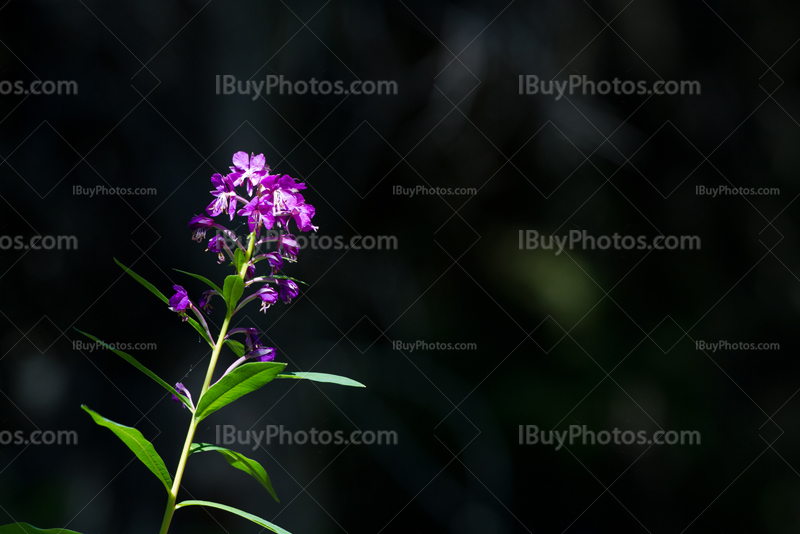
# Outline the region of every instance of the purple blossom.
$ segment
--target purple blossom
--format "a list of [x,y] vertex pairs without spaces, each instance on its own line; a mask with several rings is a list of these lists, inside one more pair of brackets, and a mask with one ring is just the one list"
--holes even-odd
[[207,313],[210,313],[211,308],[210,304],[211,298],[218,293],[214,290],[209,290],[202,293],[202,294],[198,302],[198,307]]
[[216,197],[214,201],[206,208],[206,212],[213,217],[220,215],[223,211],[227,211],[232,221],[236,212],[237,198],[234,182],[230,175],[226,176],[216,173],[211,178],[212,184],[215,188],[215,191],[211,191],[212,195]]
[[178,313],[183,316],[185,321],[185,312],[187,308],[191,306],[191,301],[189,300],[187,291],[182,287],[178,285],[174,285],[173,288],[176,292],[169,300],[169,309],[174,312]]
[[201,242],[205,237],[207,230],[214,225],[214,220],[204,215],[196,215],[188,222],[188,228],[193,231],[192,238],[194,241]]
[[285,279],[278,279],[278,295],[280,299],[286,303],[292,302],[290,301],[299,295],[299,288],[295,282],[291,280]]
[[262,301],[262,305],[259,311],[265,312],[271,305],[276,303],[278,299],[278,293],[275,289],[268,285],[264,285],[256,294]]
[[244,278],[245,283],[246,282],[252,280],[254,277],[256,272],[256,268],[254,264],[253,263],[248,263]]
[[265,255],[265,259],[268,260],[270,266],[273,271],[280,269],[283,265],[283,260],[278,252],[270,252]]
[[279,236],[278,245],[283,258],[291,262],[296,262],[299,250],[299,246],[294,235],[286,233]]
[[[194,406],[191,394],[187,388],[181,383],[177,383],[175,387],[178,394],[181,394],[188,398],[190,403]],[[176,394],[172,394],[172,400],[182,404],[185,409],[186,405],[178,398]]]
[[263,346],[260,341],[258,335],[258,330],[255,328],[247,328],[245,332],[245,352],[248,353],[254,350]]
[[259,236],[262,222],[267,229],[272,229],[275,220],[271,206],[262,197],[256,196],[243,207],[237,214],[248,217],[248,225],[251,232],[256,231],[256,235]]
[[246,152],[241,151],[234,154],[233,159],[234,166],[230,168],[233,172],[228,176],[232,179],[235,186],[239,186],[245,183],[247,188],[248,195],[252,196],[253,192],[253,188],[259,184],[264,176],[268,174],[269,167],[265,165],[265,158],[263,154],[248,156]]
[[225,245],[225,240],[223,236],[213,236],[209,241],[207,250],[218,254],[218,263],[224,263],[225,259],[223,252]]
[[266,362],[275,360],[275,355],[276,349],[272,347],[261,347],[247,355],[247,359],[252,359],[261,362]]

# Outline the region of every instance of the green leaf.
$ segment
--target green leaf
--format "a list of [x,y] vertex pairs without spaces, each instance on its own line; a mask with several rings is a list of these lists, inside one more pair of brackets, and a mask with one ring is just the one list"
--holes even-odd
[[187,317],[187,321],[201,336],[212,348],[215,347],[213,343],[205,329],[193,318]]
[[357,387],[366,387],[366,386],[354,380],[348,378],[330,374],[309,372],[295,372],[291,373],[280,374],[275,378],[305,379],[317,382],[332,383],[346,386]]
[[190,449],[190,453],[195,453],[213,451],[220,452],[225,458],[231,466],[244,472],[250,475],[254,478],[269,492],[276,502],[280,502],[274,490],[270,480],[265,470],[257,461],[250,459],[239,453],[225,448],[203,443],[193,443]]
[[282,279],[291,280],[304,285],[310,285],[305,282],[295,278],[287,276],[281,275],[274,275],[270,277],[276,279]]
[[188,500],[178,504],[175,508],[176,510],[187,506],[202,506],[220,509],[234,514],[249,520],[278,534],[290,534],[288,531],[276,525],[256,516],[229,506],[206,501]]
[[229,275],[225,280],[222,295],[228,307],[229,313],[233,313],[239,300],[244,292],[245,287],[243,279],[238,275]]
[[162,293],[156,287],[128,268],[120,262],[114,257],[114,261],[128,274],[159,298],[165,303],[169,303],[169,299]]
[[241,271],[242,265],[244,264],[246,256],[245,252],[239,248],[236,248],[234,255],[234,263],[237,273]]
[[0,526],[0,534],[80,534],[74,531],[57,528],[53,529],[39,529],[27,523],[16,523],[14,524]]
[[135,367],[171,393],[175,395],[191,410],[193,410],[192,405],[188,398],[176,391],[175,387],[170,385],[135,359],[134,357],[122,351],[116,350],[93,335],[86,333],[75,328],[76,331],[100,344],[109,350],[110,350]]
[[176,271],[188,275],[197,279],[203,282],[216,291],[222,295],[222,290],[217,285],[207,278],[203,276],[196,274],[177,269],[173,269]]
[[149,469],[162,481],[168,492],[171,492],[172,479],[162,459],[155,450],[152,444],[147,440],[143,436],[139,431],[134,428],[121,425],[107,419],[93,411],[83,404],[81,407],[93,418],[96,424],[108,428],[124,442],[145,465]]
[[233,402],[246,394],[256,390],[273,380],[285,367],[286,363],[270,362],[256,362],[242,365],[236,368],[207,390],[205,394],[200,398],[195,414],[196,421],[200,421],[212,413]]
[[232,339],[226,339],[225,342],[238,357],[242,357],[244,355],[245,349],[244,345],[240,342]]

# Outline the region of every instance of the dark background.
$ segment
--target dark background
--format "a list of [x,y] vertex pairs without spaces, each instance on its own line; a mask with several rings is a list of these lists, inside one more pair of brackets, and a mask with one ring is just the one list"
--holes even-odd
[[[165,498],[158,482],[109,431],[95,426],[79,405],[141,430],[174,470],[189,419],[155,384],[109,352],[73,350],[74,326],[114,343],[156,343],[157,350],[132,353],[166,380],[200,390],[208,356],[196,333],[114,265],[115,256],[164,290],[181,283],[197,298],[203,286],[171,269],[191,270],[219,280],[227,271],[191,239],[185,223],[208,204],[211,173],[226,172],[234,151],[263,152],[274,170],[305,180],[321,236],[396,235],[398,250],[305,250],[286,273],[312,283],[290,306],[275,306],[264,317],[252,306],[239,325],[259,327],[291,368],[347,375],[368,385],[366,390],[280,381],[212,416],[196,440],[213,441],[216,424],[261,431],[270,423],[292,430],[395,430],[397,446],[233,446],[264,464],[283,503],[274,503],[258,484],[211,454],[191,458],[181,495],[234,505],[298,532],[798,532],[800,480],[797,311],[800,304],[797,183],[800,141],[798,75],[800,5],[790,2],[542,1],[493,4],[401,1],[323,2],[127,2],[10,0],[0,8],[0,80],[77,80],[79,95],[0,96],[0,235],[71,235],[79,240],[79,250],[0,250],[0,431],[76,430],[78,446],[0,445],[0,523],[19,521],[85,532],[154,533],[160,524]],[[566,431],[574,423],[594,430],[697,430],[703,442],[693,446],[595,445],[519,445],[519,424]],[[519,95],[518,76],[533,74],[547,81],[584,73],[591,80],[699,80],[701,95]],[[575,228],[596,235],[697,235],[702,250],[519,250],[519,230],[564,235]],[[215,95],[215,76],[262,80],[271,73],[293,80],[395,80],[398,95]],[[259,532],[260,528],[234,516],[192,508],[177,512],[172,532]],[[73,186],[156,187],[151,196],[83,196],[72,194]],[[695,349],[697,340],[780,344],[780,350],[712,352]],[[394,196],[396,186],[477,187],[477,195]],[[780,195],[697,196],[698,186],[779,187]],[[477,351],[393,350],[393,340],[476,344]]]

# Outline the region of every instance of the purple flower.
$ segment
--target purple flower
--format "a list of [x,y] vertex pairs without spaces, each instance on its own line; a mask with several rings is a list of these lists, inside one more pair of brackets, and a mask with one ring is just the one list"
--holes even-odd
[[205,237],[207,230],[214,225],[214,220],[204,215],[197,215],[192,218],[188,224],[188,228],[193,231],[192,239],[200,243]]
[[209,241],[207,251],[211,251],[218,254],[218,263],[224,263],[225,259],[223,252],[225,244],[224,236],[213,236]]
[[[304,203],[294,207],[291,212],[296,224],[301,231],[317,231],[318,227],[311,225],[311,219],[315,214],[315,210],[313,206]],[[299,193],[295,196],[302,198],[302,197]]]
[[246,270],[244,278],[245,283],[246,282],[252,280],[254,277],[256,272],[256,268],[254,264],[253,263],[249,263]]
[[187,308],[191,306],[187,291],[179,285],[174,285],[173,288],[176,292],[169,300],[169,309],[174,312],[178,313],[183,316],[185,321],[185,312]]
[[262,347],[257,349],[246,356],[249,359],[253,359],[260,362],[264,362],[273,361],[275,358],[275,348],[269,347]]
[[275,218],[270,205],[262,197],[256,196],[243,207],[237,214],[248,217],[248,225],[251,232],[256,231],[257,237],[260,233],[262,222],[267,229],[273,228]]
[[202,294],[198,302],[198,307],[207,313],[210,313],[211,308],[210,304],[211,298],[218,293],[214,290],[209,290],[202,293]]
[[[187,388],[181,383],[176,383],[176,392],[183,395],[189,399],[190,404],[194,407],[191,394]],[[182,404],[185,409],[186,405],[178,398],[176,394],[172,394],[172,401],[178,402]]]
[[283,260],[278,252],[270,252],[265,255],[265,259],[267,259],[269,263],[271,268],[273,271],[279,269],[283,266]]
[[215,217],[227,210],[231,221],[236,213],[237,199],[234,182],[230,175],[226,176],[216,173],[211,178],[212,184],[216,189],[210,193],[217,198],[205,209],[209,216]]
[[247,328],[245,334],[245,345],[246,353],[252,352],[254,350],[263,346],[260,342],[258,335],[258,330],[255,328]]
[[299,247],[294,235],[288,233],[280,235],[278,242],[282,257],[291,262],[295,262],[299,251]]
[[256,294],[262,301],[262,306],[259,311],[265,312],[271,305],[276,303],[278,299],[278,293],[275,289],[268,285],[264,285]]
[[277,279],[278,285],[278,295],[281,300],[287,303],[291,302],[291,300],[299,295],[299,288],[295,282],[291,280],[285,279]]
[[252,196],[254,187],[258,185],[261,181],[263,176],[267,175],[269,170],[268,166],[265,167],[265,158],[263,154],[248,156],[246,152],[241,151],[234,154],[233,159],[234,166],[230,168],[233,172],[228,176],[234,180],[234,185],[239,186],[246,182],[248,195]]

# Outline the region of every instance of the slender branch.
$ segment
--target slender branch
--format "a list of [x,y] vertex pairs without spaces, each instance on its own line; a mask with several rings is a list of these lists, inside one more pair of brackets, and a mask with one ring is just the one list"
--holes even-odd
[[[176,472],[173,485],[169,495],[165,513],[159,534],[167,534],[176,508],[175,505],[178,493],[196,430],[198,422],[193,415]],[[216,365],[227,334],[233,312],[228,308],[216,345],[214,346],[200,397],[198,399],[198,407],[202,397],[209,389]],[[255,245],[255,231],[250,236],[249,246],[246,255],[246,260],[239,275],[243,280]]]

